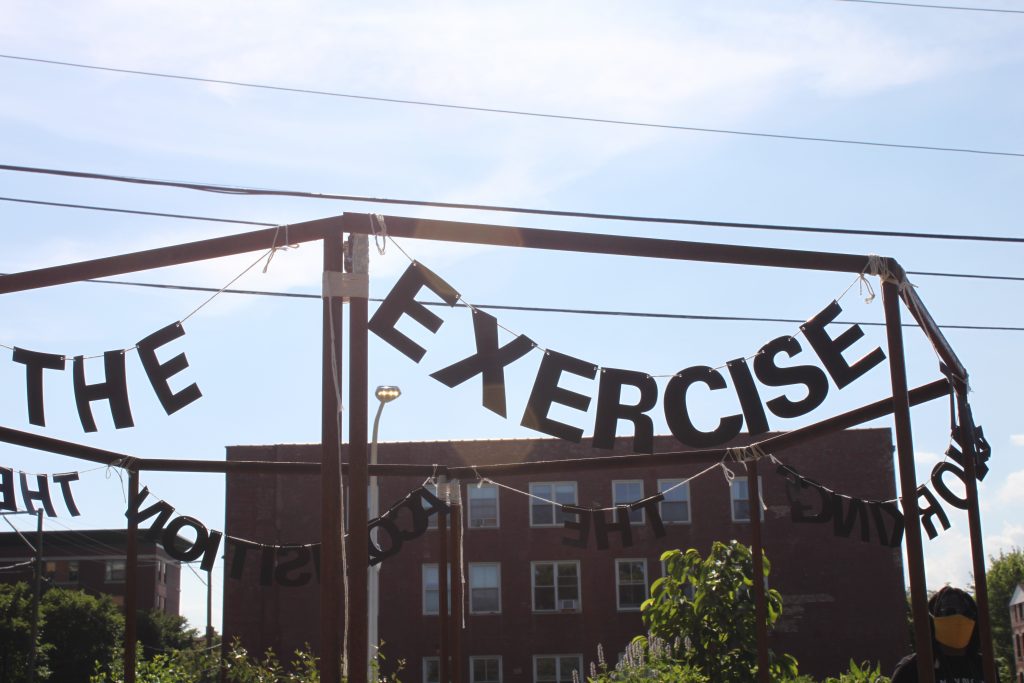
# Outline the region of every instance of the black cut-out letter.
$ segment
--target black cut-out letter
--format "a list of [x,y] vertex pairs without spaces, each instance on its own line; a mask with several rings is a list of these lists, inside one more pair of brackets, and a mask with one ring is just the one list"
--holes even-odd
[[950,523],[946,514],[940,503],[926,486],[920,486],[917,490],[917,495],[919,502],[922,497],[928,504],[923,506],[919,505],[920,522],[927,532],[929,539],[934,539],[938,534],[931,517],[936,517],[944,530],[950,529]]
[[628,506],[630,510],[642,509],[646,511],[646,517],[656,538],[660,538],[666,536],[666,531],[660,513],[660,502],[664,500],[664,496],[661,492],[643,499],[632,503]]
[[48,517],[55,517],[56,513],[52,503],[47,481],[46,474],[36,475],[38,489],[34,491],[29,490],[28,475],[23,472],[20,475],[21,491],[24,504],[27,512],[32,513],[36,512],[32,501],[37,500],[41,503]]
[[830,337],[824,328],[830,323],[843,311],[837,301],[832,303],[808,321],[800,326],[805,336],[839,389],[842,389],[885,360],[886,356],[882,349],[877,347],[851,365],[847,363],[842,353],[865,335],[862,328],[855,324],[848,328],[835,338]]
[[687,406],[687,389],[695,383],[705,383],[712,391],[726,388],[726,381],[719,372],[707,366],[693,366],[678,373],[667,383],[664,396],[664,410],[667,422],[671,432],[681,443],[696,447],[709,447],[725,443],[739,434],[743,424],[743,415],[733,415],[721,418],[718,427],[709,433],[697,430],[689,416]]
[[[807,479],[787,465],[779,465],[776,472],[787,479],[786,494],[790,504],[791,522],[796,523],[826,523],[832,519],[833,513],[832,493],[823,487]],[[818,493],[820,501],[819,509],[811,515],[807,513],[812,507],[801,499],[801,492],[806,489],[811,489]]]
[[542,360],[521,422],[522,426],[566,440],[577,443],[581,441],[583,430],[557,421],[547,416],[553,402],[578,410],[584,411],[588,409],[591,398],[558,386],[558,381],[562,372],[567,372],[592,380],[596,375],[598,366],[554,351],[546,351]]
[[581,548],[587,548],[588,540],[590,534],[591,518],[592,513],[589,509],[571,505],[564,504],[560,506],[564,513],[575,513],[577,518],[574,522],[567,516],[563,524],[564,528],[568,530],[577,530],[577,538],[571,538],[563,537],[562,541],[563,545]]
[[63,498],[66,506],[71,516],[79,516],[80,514],[75,502],[71,489],[70,482],[79,480],[79,476],[77,472],[52,475],[53,482],[60,486]]
[[276,558],[276,548],[273,546],[260,546],[261,553],[260,576],[260,585],[265,586],[269,586],[273,584],[274,571]]
[[[875,522],[876,530],[881,543],[890,547],[899,547],[902,541],[905,526],[904,517],[898,506],[893,502],[869,502],[868,506]],[[893,527],[890,533],[883,517],[883,512],[893,520]]]
[[[274,578],[276,583],[284,587],[300,587],[308,584],[311,578],[310,572],[304,571],[293,576],[289,575],[292,571],[304,568],[310,561],[311,555],[309,548],[302,546],[295,547],[282,547],[277,550],[278,561],[275,569]],[[294,557],[281,561],[280,556],[294,553]]]
[[798,401],[793,401],[783,395],[770,399],[765,404],[774,415],[783,418],[795,418],[811,412],[825,401],[829,389],[828,379],[824,371],[814,365],[801,365],[790,367],[778,367],[775,358],[780,352],[784,352],[791,358],[801,352],[801,346],[796,338],[789,336],[783,336],[770,341],[762,347],[754,360],[754,370],[757,377],[765,386],[778,387],[794,385],[804,385],[807,390],[807,396]]
[[150,517],[156,517],[146,536],[147,540],[154,542],[158,540],[163,529],[174,512],[175,508],[166,502],[160,500],[144,510],[140,511],[141,504],[149,495],[148,487],[143,487],[137,498],[129,501],[129,507],[125,515],[131,522],[134,518],[135,523],[139,524]]
[[[634,424],[633,451],[639,453],[653,453],[653,421],[646,413],[656,405],[658,396],[657,384],[651,376],[641,372],[610,368],[602,368],[600,375],[593,444],[597,448],[612,449],[614,445],[618,420],[628,420]],[[628,405],[621,402],[622,388],[625,384],[639,389],[640,396],[636,404]]]
[[966,492],[966,484],[967,476],[963,469],[952,463],[948,462],[939,462],[933,469],[930,478],[933,487],[942,499],[957,508],[964,510],[969,509],[967,497],[961,498],[951,491],[943,479],[943,475],[948,472],[952,474],[959,479],[964,486]]
[[522,334],[504,346],[498,347],[498,329],[497,320],[488,313],[474,308],[472,312],[477,353],[429,375],[451,389],[479,373],[482,378],[482,403],[484,407],[503,417],[507,417],[504,368],[524,356],[536,346],[532,340]]
[[134,427],[128,396],[124,351],[109,351],[104,353],[105,382],[90,384],[86,384],[84,356],[76,356],[73,363],[74,391],[78,412],[85,432],[96,432],[97,428],[91,409],[91,402],[104,399],[108,400],[116,429]]
[[239,539],[228,537],[225,543],[225,549],[233,548],[228,565],[228,572],[230,577],[234,579],[241,579],[243,576],[244,568],[248,553],[248,550],[259,547],[258,544],[253,543]]
[[418,363],[427,351],[394,327],[403,314],[415,320],[432,333],[436,333],[443,323],[442,319],[414,299],[421,288],[426,286],[450,306],[454,306],[461,296],[449,284],[421,264],[413,262],[408,268],[380,305],[368,323],[368,329],[399,351]]
[[12,468],[0,467],[0,510],[14,511],[18,510],[17,502],[15,492],[15,484],[14,471]]
[[747,430],[751,435],[755,435],[767,432],[769,427],[762,402],[748,364],[744,358],[738,358],[727,363],[728,370],[740,402],[743,415],[747,426]]
[[602,550],[609,548],[608,536],[610,531],[616,531],[621,535],[622,547],[629,547],[633,546],[632,531],[628,506],[616,506],[612,513],[617,521],[609,522],[601,510],[593,510],[592,515],[597,547]]
[[[369,566],[373,566],[399,553],[404,542],[403,532],[399,530],[393,521],[386,516],[372,520],[368,526],[369,535],[368,539],[369,547]],[[373,533],[374,529],[385,532],[389,540],[388,544],[383,547],[380,542],[381,534],[377,533],[377,541],[375,542]]]
[[165,412],[169,415],[174,413],[200,398],[203,394],[194,382],[177,393],[172,392],[168,382],[171,377],[189,367],[185,354],[180,353],[164,363],[160,363],[156,355],[156,349],[186,334],[181,322],[175,322],[150,335],[138,342],[137,347],[140,360],[152,386]]
[[[172,558],[185,562],[190,562],[196,560],[206,552],[210,538],[209,531],[200,521],[188,516],[179,516],[167,525],[161,537],[161,544]],[[184,527],[191,527],[197,536],[192,542],[178,534]],[[218,545],[220,541],[219,535],[216,540]]]
[[854,526],[859,519],[860,525],[860,537],[863,542],[868,542],[870,539],[868,514],[865,501],[840,494],[832,494],[833,508],[834,535],[846,538],[850,536]]
[[45,426],[45,418],[43,380],[43,369],[65,370],[65,356],[32,351],[14,347],[12,361],[26,365],[26,392],[29,420],[31,424],[38,426]]

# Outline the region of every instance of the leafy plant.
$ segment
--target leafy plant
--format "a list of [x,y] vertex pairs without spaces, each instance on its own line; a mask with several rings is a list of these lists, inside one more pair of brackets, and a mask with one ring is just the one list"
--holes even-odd
[[880,669],[880,665],[876,664],[872,669],[871,663],[866,661],[859,664],[850,659],[849,671],[840,674],[838,677],[830,677],[825,679],[824,683],[889,683],[889,678],[881,674]]
[[[661,557],[666,574],[651,585],[651,597],[641,605],[642,615],[651,635],[672,644],[671,654],[674,659],[695,669],[716,683],[747,683],[756,679],[757,657],[752,553],[748,547],[734,540],[729,543],[715,542],[706,559],[695,549],[666,551]],[[797,676],[797,662],[791,655],[769,652],[770,677],[778,682]],[[766,589],[767,607],[767,626],[770,630],[782,614],[782,597],[775,589]],[[763,574],[758,580],[765,581],[770,571],[769,561],[765,558]]]
[[622,659],[614,668],[610,668],[604,659],[602,646],[598,645],[598,663],[591,663],[588,683],[709,683],[709,679],[698,670],[675,660],[672,654],[672,649],[667,643],[656,636],[637,637],[627,647]]

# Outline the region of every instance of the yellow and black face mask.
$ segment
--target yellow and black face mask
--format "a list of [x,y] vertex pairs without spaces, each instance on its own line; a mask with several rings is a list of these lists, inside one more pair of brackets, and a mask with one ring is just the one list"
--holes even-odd
[[943,645],[952,649],[960,650],[966,648],[974,631],[975,621],[965,615],[953,614],[955,615],[933,617],[933,621],[936,640]]

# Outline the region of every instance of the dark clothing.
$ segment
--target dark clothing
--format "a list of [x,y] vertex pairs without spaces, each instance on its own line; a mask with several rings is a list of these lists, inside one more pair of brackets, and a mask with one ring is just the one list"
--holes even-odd
[[[959,656],[939,653],[936,657],[935,664],[935,675],[936,683],[984,683],[982,657],[978,654]],[[911,654],[899,662],[892,676],[892,683],[918,683],[917,662],[916,654]]]

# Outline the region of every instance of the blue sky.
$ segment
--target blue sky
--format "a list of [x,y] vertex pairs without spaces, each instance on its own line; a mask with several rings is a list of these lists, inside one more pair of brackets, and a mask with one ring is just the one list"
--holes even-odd
[[[821,0],[728,3],[405,3],[391,7],[321,2],[5,3],[0,54],[374,96],[697,127],[1024,153],[1022,70],[1024,15],[916,9]],[[62,67],[1,58],[0,163],[191,181],[357,195],[741,222],[1019,237],[1024,158],[856,146],[509,116],[270,91]],[[0,360],[0,424],[140,456],[221,459],[226,445],[319,441],[320,307],[316,301],[223,295],[186,322],[186,337],[173,343],[191,362],[180,381],[198,383],[205,397],[169,418],[162,412],[134,355],[127,360],[135,428],[115,431],[107,411],[97,407],[98,433],[84,434],[75,411],[70,371],[46,378],[47,427],[27,423],[22,365]],[[851,286],[853,276],[451,245],[409,239],[400,247],[444,277],[471,303],[807,319]],[[230,196],[0,172],[0,196],[282,223],[357,211],[653,237],[895,256],[908,270],[1020,276],[1020,245],[858,236],[818,235],[540,217],[299,199]],[[597,364],[665,375],[698,363],[719,366],[797,328],[795,324],[685,321],[498,311],[499,322],[544,346]],[[509,420],[482,409],[475,383],[447,390],[428,374],[472,351],[472,327],[465,309],[454,309],[436,336],[406,327],[429,351],[419,365],[372,338],[369,384],[400,384],[404,395],[383,415],[382,440],[534,437],[518,424],[538,363],[534,353],[509,370]],[[84,283],[0,297],[0,343],[70,356],[124,348],[195,309],[205,294]],[[946,334],[971,374],[975,415],[993,446],[992,472],[981,486],[986,553],[1021,545],[1024,429],[1019,404],[1021,332],[950,330]],[[6,245],[0,252],[2,273],[244,231],[244,227],[0,202]],[[1024,326],[1015,302],[1024,283],[920,276],[912,280],[939,324]],[[223,478],[182,474],[146,477],[152,492],[214,529],[223,525]],[[320,248],[305,246],[276,254],[265,274],[259,265],[237,283],[240,288],[319,293]],[[75,485],[82,517],[56,520],[76,529],[121,526],[124,504],[119,476],[96,469]],[[948,508],[953,528],[925,545],[929,586],[969,582],[966,515]],[[259,257],[259,253],[122,277],[142,281],[221,287]],[[948,444],[948,408],[940,401],[914,410],[918,481],[923,481]],[[775,430],[798,426],[885,396],[889,373],[881,365],[804,419],[772,422]],[[87,464],[0,445],[0,465],[35,473],[86,470]],[[408,263],[397,248],[371,256],[371,296],[383,297]],[[907,331],[910,383],[937,379],[936,357],[917,331]],[[880,299],[868,305],[856,285],[842,298],[843,320],[882,321]],[[186,571],[182,611],[198,626],[205,622],[205,589]],[[709,421],[731,407],[729,396],[707,395],[699,417]],[[881,328],[866,326],[860,353],[885,343]],[[587,416],[562,414],[591,433],[594,407]],[[593,386],[568,378],[566,385],[593,396]],[[1012,8],[1012,3],[992,0],[979,6]]]

